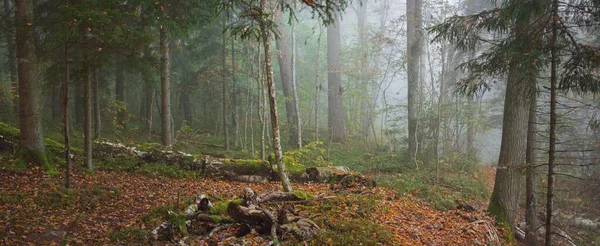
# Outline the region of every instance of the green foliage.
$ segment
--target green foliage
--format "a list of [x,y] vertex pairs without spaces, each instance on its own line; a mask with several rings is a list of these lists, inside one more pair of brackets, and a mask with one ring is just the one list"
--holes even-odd
[[106,107],[106,111],[108,116],[111,120],[112,124],[115,129],[119,131],[123,131],[125,129],[126,125],[127,119],[120,120],[120,116],[124,116],[128,115],[127,106],[124,102],[116,100],[111,100],[108,106]]
[[170,211],[168,212],[167,221],[170,223],[176,226],[177,226],[178,230],[184,234],[187,234],[186,215],[183,211],[178,211],[172,212],[174,211]]
[[162,206],[156,207],[150,210],[147,214],[142,217],[142,221],[146,227],[147,228],[154,228],[166,220],[168,213],[168,211],[173,211],[175,210],[175,206],[171,205],[164,205],[166,206]]
[[313,199],[314,197],[314,195],[305,192],[301,190],[296,190],[292,193],[302,200],[306,200]]

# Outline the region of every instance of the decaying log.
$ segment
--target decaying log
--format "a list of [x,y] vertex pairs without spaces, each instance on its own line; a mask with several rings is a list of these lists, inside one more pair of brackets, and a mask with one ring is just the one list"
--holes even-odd
[[242,206],[233,202],[228,203],[227,211],[228,215],[234,220],[239,223],[244,223],[254,227],[262,234],[270,232],[274,222],[262,209],[258,209],[258,207],[251,205],[248,207]]
[[333,166],[331,167],[316,167],[306,168],[306,172],[307,176],[306,177],[308,181],[321,182],[326,182],[335,175],[342,175],[349,174],[350,172],[348,168],[343,166]]

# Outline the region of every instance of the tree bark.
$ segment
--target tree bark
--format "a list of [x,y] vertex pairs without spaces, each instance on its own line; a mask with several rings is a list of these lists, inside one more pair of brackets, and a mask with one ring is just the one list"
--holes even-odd
[[550,82],[551,86],[550,107],[550,118],[548,164],[547,185],[546,218],[546,230],[545,245],[550,246],[552,239],[552,223],[553,201],[554,170],[556,146],[556,132],[557,116],[556,112],[557,100],[557,46],[556,48],[558,29],[558,19],[560,18],[558,15],[558,0],[552,0],[552,34],[550,46],[551,52],[551,73]]
[[71,178],[72,166],[70,148],[69,136],[70,132],[69,125],[69,75],[69,43],[65,41],[65,58],[64,62],[65,66],[63,88],[63,131],[65,151],[66,170],[65,183],[65,188],[70,190],[71,186]]
[[537,108],[537,101],[534,96],[531,102],[529,110],[529,116],[527,137],[526,160],[527,165],[526,174],[526,220],[525,241],[528,245],[533,246],[538,245],[537,231],[539,225],[537,215],[537,189],[535,180],[536,170],[535,166],[536,130],[537,118],[536,114]]
[[40,85],[38,79],[38,72],[35,42],[33,34],[33,4],[31,0],[15,0],[16,49],[17,50],[18,72],[19,102],[20,154],[19,156],[25,158],[29,161],[42,165],[46,168],[48,161],[45,152],[45,147],[42,128],[39,102],[40,92]]
[[[123,58],[118,58],[116,70],[115,89],[115,97],[116,101],[121,103],[125,106],[125,88],[124,84],[125,76],[125,63]],[[125,127],[126,123],[125,121],[127,113],[125,109],[119,108],[117,115],[117,122],[119,125],[119,127]]]
[[290,144],[295,147],[299,147],[298,142],[298,133],[297,129],[298,113],[296,109],[296,102],[294,96],[292,69],[292,61],[288,55],[289,50],[287,34],[285,34],[284,22],[283,21],[282,14],[279,10],[275,15],[275,19],[277,26],[277,30],[279,38],[276,39],[277,56],[279,64],[281,80],[285,101],[287,120],[287,125],[289,125]]
[[180,93],[180,97],[182,109],[183,110],[184,120],[185,120],[187,125],[193,124],[192,123],[193,118],[192,115],[192,110],[191,105],[189,92],[185,91],[184,91]]
[[94,110],[93,108],[94,116],[94,139],[95,139],[99,138],[101,131],[101,109],[100,102],[99,85],[98,68],[94,68],[92,72],[93,80],[93,104]]
[[295,23],[292,23],[291,35],[292,39],[292,57],[291,62],[292,82],[292,86],[293,102],[295,110],[295,125],[292,126],[293,132],[296,136],[296,142],[294,143],[297,148],[302,148],[302,123],[300,115],[299,100],[297,91],[297,87],[296,54],[297,44],[296,46]]
[[474,112],[473,114],[474,106],[473,108],[474,102],[474,97],[473,95],[469,95],[467,99],[467,137],[466,141],[467,149],[467,153],[470,158],[474,158],[476,155],[475,149],[473,143],[474,145],[475,133],[475,128],[476,126],[474,116],[473,118]]
[[87,167],[90,171],[93,171],[92,152],[92,69],[91,64],[85,60],[84,65],[84,145],[85,159],[85,163]]
[[273,149],[275,153],[275,156],[279,173],[282,183],[284,192],[292,192],[292,187],[290,181],[287,175],[286,165],[283,161],[283,153],[281,148],[280,137],[276,99],[276,93],[273,81],[273,75],[272,64],[270,54],[270,36],[266,24],[266,18],[264,14],[266,7],[266,0],[260,0],[260,9],[263,13],[260,24],[261,33],[265,56],[266,79],[268,92],[268,97],[270,105],[270,110],[273,139]]
[[162,124],[162,145],[168,148],[171,148],[173,142],[172,137],[171,110],[170,101],[170,85],[169,62],[169,48],[168,44],[166,31],[164,25],[160,29],[160,41],[161,63],[160,67],[161,71],[161,100],[162,116],[161,120]]
[[417,160],[417,152],[420,146],[417,140],[417,133],[418,113],[420,96],[419,93],[419,69],[422,44],[422,35],[421,31],[422,21],[421,14],[422,0],[407,0],[407,34],[408,38],[407,43],[407,51],[408,55],[407,59],[408,91],[407,101],[408,105],[408,146],[409,157],[413,160]]
[[[229,141],[229,134],[227,104],[228,83],[226,74],[227,76],[226,45],[226,35],[227,34],[223,33],[222,40],[222,74],[223,78],[222,83],[222,105],[223,127],[223,132],[225,140],[224,146],[226,151],[230,150]],[[223,29],[227,25],[225,18],[223,20]]]
[[365,97],[361,99],[361,129],[360,133],[363,140],[367,141],[369,137],[369,133],[372,120],[372,113],[370,103],[372,99],[371,97],[371,93],[367,71],[367,46],[366,42],[367,34],[366,26],[367,14],[367,6],[368,0],[363,0],[361,3],[357,12],[358,21],[359,49],[359,74],[360,86],[365,94]]
[[317,49],[316,56],[315,79],[315,100],[314,109],[315,135],[315,141],[318,142],[319,140],[319,105],[320,107],[319,100],[320,99],[319,95],[322,90],[323,87],[320,81],[320,54],[321,48],[322,26],[319,25],[319,32]]
[[148,136],[150,136],[152,132],[153,112],[153,106],[152,108],[155,92],[155,90],[153,86],[152,87],[152,82],[150,78],[145,77],[144,79],[145,87],[145,111],[144,116],[146,124],[146,129],[148,133]]
[[240,146],[239,121],[239,109],[238,94],[238,90],[236,76],[236,71],[235,50],[234,43],[235,39],[231,37],[231,57],[232,69],[231,73],[232,81],[232,116],[234,132],[234,145],[236,148]]
[[497,217],[497,221],[513,232],[515,227],[514,223],[518,210],[518,198],[520,189],[521,175],[519,169],[523,166],[525,154],[530,94],[527,84],[530,81],[519,81],[518,69],[517,65],[511,65],[509,69],[505,98],[503,121],[503,128],[501,146],[493,193],[488,208],[489,212]]
[[329,110],[328,119],[329,140],[333,142],[343,142],[345,139],[345,119],[342,96],[343,90],[341,76],[340,47],[340,28],[339,26],[340,22],[339,13],[335,13],[335,22],[327,26],[327,49],[328,71],[328,106]]

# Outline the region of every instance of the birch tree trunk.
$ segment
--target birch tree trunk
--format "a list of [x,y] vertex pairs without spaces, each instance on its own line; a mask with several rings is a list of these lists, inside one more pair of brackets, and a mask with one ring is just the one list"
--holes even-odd
[[293,102],[295,110],[295,124],[292,128],[295,135],[296,133],[296,140],[295,144],[297,148],[302,148],[302,123],[300,115],[299,102],[297,90],[297,84],[296,61],[296,50],[297,48],[295,30],[295,23],[292,23],[291,33],[292,41],[292,56],[291,60],[292,84]]
[[283,161],[283,155],[280,140],[280,134],[276,101],[276,93],[273,81],[273,73],[270,52],[270,36],[266,24],[266,18],[264,14],[266,7],[266,0],[260,0],[260,9],[263,13],[260,23],[261,35],[264,48],[265,58],[266,78],[270,110],[273,139],[273,147],[280,177],[282,182],[284,192],[292,192],[292,187],[290,181],[287,175],[286,165]]

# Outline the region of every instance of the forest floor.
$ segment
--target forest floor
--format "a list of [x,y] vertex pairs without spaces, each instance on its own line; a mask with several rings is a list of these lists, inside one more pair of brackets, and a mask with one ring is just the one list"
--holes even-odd
[[[64,174],[62,169],[59,175],[49,175],[39,169],[29,169],[18,173],[0,168],[0,245],[127,245],[139,243],[132,232],[137,231],[151,231],[148,215],[167,205],[178,203],[180,197],[189,197],[199,194],[206,194],[216,197],[234,197],[242,193],[244,187],[250,187],[259,193],[281,190],[278,182],[259,183],[246,183],[203,178],[197,179],[157,177],[120,171],[107,171],[97,170],[92,173],[79,169],[73,176],[73,190],[63,190]],[[310,244],[342,245],[351,242],[363,242],[367,245],[380,243],[386,245],[496,245],[500,234],[493,225],[493,220],[485,212],[485,201],[468,201],[475,207],[475,211],[458,210],[440,211],[410,194],[400,194],[387,188],[378,187],[359,194],[332,191],[327,184],[295,183],[293,187],[315,195],[335,196],[337,201],[326,204],[314,204],[317,208],[299,207],[301,213],[311,212],[313,220],[322,225],[323,221],[335,226],[344,233],[325,233]],[[492,188],[495,169],[488,167],[482,167],[488,183],[488,189]],[[381,227],[374,232],[360,228],[361,218]],[[247,245],[264,244],[264,239],[248,235]],[[366,204],[372,204],[371,213],[364,215]],[[365,197],[373,201],[360,202]],[[369,240],[354,237],[371,237]],[[6,163],[0,163],[3,168]]]

